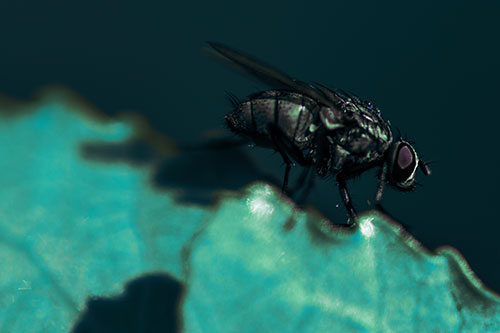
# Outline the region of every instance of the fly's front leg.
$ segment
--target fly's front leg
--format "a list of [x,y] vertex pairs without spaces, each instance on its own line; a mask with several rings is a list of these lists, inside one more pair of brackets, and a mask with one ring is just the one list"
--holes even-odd
[[347,189],[345,179],[341,177],[337,176],[337,180],[341,197],[343,201],[349,216],[350,221],[354,222],[356,218],[357,214],[352,202],[351,198]]
[[382,166],[379,171],[379,176],[378,174],[379,181],[376,194],[375,197],[375,203],[377,204],[382,200],[383,192],[387,177],[387,169],[388,171],[387,163],[384,162]]

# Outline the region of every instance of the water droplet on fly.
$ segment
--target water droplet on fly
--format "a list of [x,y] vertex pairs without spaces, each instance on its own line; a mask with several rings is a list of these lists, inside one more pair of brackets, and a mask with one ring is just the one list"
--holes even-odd
[[335,207],[338,208],[339,206],[339,204],[336,204]]

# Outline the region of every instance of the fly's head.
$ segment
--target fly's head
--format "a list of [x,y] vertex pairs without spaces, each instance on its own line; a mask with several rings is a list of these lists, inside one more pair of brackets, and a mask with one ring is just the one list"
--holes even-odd
[[424,162],[420,160],[414,148],[410,143],[400,139],[392,144],[387,156],[388,160],[388,180],[391,185],[402,191],[411,191],[415,190],[417,183],[415,177],[416,169],[420,167],[425,176],[430,174],[430,170]]

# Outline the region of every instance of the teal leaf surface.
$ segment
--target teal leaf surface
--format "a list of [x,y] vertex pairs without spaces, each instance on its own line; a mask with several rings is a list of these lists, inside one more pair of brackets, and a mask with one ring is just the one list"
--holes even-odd
[[335,331],[344,332],[433,332],[442,331],[483,332],[500,330],[500,304],[498,296],[484,289],[457,252],[449,247],[439,248],[436,254],[431,254],[396,224],[380,213],[372,211],[361,216],[356,227],[350,229],[331,226],[323,219],[310,213],[294,213],[294,226],[289,225],[292,206],[280,199],[280,194],[265,184],[257,184],[248,188],[246,194],[241,197],[229,197],[222,201],[216,211],[207,222],[207,226],[193,244],[190,260],[190,274],[186,281],[189,287],[183,310],[187,331],[200,332],[268,331],[313,332]]
[[113,164],[90,161],[82,156],[82,145],[91,142],[117,143],[125,141],[136,134],[131,123],[99,119],[88,107],[65,95],[50,93],[36,103],[23,104],[21,116],[12,116],[14,111],[4,105],[0,125],[1,186],[0,199],[0,332],[66,332],[72,327],[88,297],[97,295],[108,296],[120,293],[126,282],[144,273],[159,271],[180,277],[182,272],[181,249],[199,227],[204,211],[195,207],[176,206],[170,194],[160,192],[151,186],[149,169],[124,163]]
[[[135,120],[105,118],[70,94],[51,91],[35,102],[0,105],[0,153],[2,157],[0,168],[0,332],[68,332],[86,308],[88,297],[120,295],[126,282],[149,273],[164,272],[182,282],[186,288],[179,309],[184,332],[238,332],[271,331],[288,332],[353,331],[357,332],[500,331],[500,298],[481,284],[455,249],[444,247],[431,254],[388,217],[372,210],[362,215],[357,226],[349,229],[331,226],[328,221],[315,213],[298,210],[274,188],[264,183],[255,183],[238,192],[222,192],[212,208],[177,203],[178,191],[161,189],[152,185],[153,166],[166,156],[165,147],[158,144],[158,136]],[[101,161],[87,158],[81,148],[89,144],[118,145],[139,138],[150,143],[153,154],[147,162]]]

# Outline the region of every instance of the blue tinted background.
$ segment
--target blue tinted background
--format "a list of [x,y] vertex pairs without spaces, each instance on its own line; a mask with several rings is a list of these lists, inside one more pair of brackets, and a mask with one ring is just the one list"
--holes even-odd
[[[265,87],[220,65],[203,52],[205,40],[215,40],[246,51],[301,79],[344,88],[374,101],[386,119],[417,143],[417,149],[425,158],[439,161],[432,165],[433,176],[425,178],[419,173],[419,181],[425,185],[415,193],[403,194],[388,189],[384,198],[384,208],[411,227],[411,233],[430,249],[449,243],[463,254],[480,279],[496,291],[500,291],[500,271],[497,266],[499,251],[497,205],[499,188],[497,133],[500,110],[498,104],[499,75],[498,18],[499,6],[490,1],[477,2],[451,1],[394,4],[383,4],[367,1],[306,2],[302,1],[254,1],[242,3],[231,1],[165,2],[161,4],[123,1],[118,5],[89,1],[81,4],[59,1],[46,2],[17,1],[0,3],[0,94],[27,100],[38,88],[51,84],[59,84],[70,87],[104,112],[112,115],[129,109],[145,115],[158,130],[179,141],[198,141],[204,131],[223,128],[222,116],[231,110],[223,91],[229,90],[242,97]],[[217,187],[239,187],[252,180],[264,178],[281,180],[280,156],[253,147],[247,155],[214,153],[190,156],[178,170],[184,174],[188,189],[196,189],[198,181],[211,190]],[[330,181],[319,182],[309,202],[333,220],[343,222],[345,215],[334,183]],[[366,199],[372,199],[376,184],[373,173],[367,173],[351,186],[352,196],[359,209],[367,208]],[[254,168],[240,162],[242,158],[249,158]],[[182,180],[174,186],[183,187]]]

